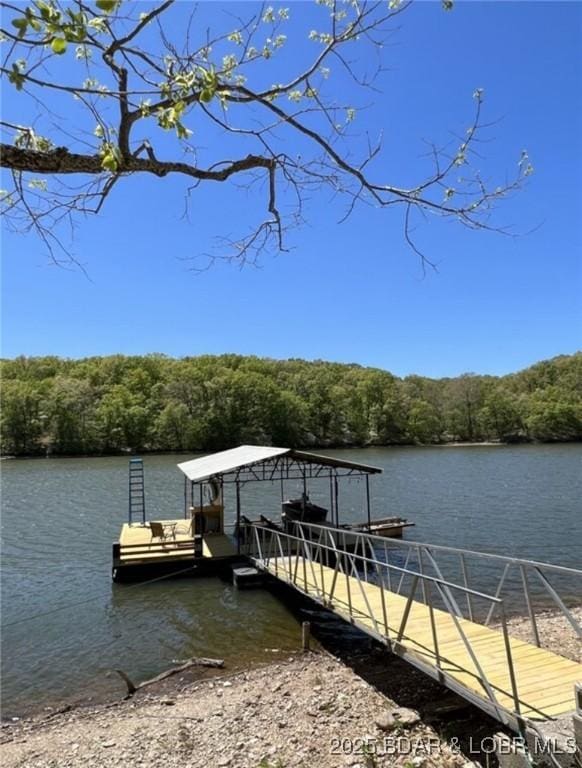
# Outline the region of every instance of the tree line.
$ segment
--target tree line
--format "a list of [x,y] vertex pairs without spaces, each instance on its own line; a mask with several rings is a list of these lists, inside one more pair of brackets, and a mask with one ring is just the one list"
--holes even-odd
[[213,451],[248,443],[303,447],[428,444],[462,441],[541,442],[582,440],[582,352],[538,363],[523,371],[501,377],[468,374],[438,380],[415,375],[400,378],[380,369],[321,361],[277,360],[235,355],[187,357],[178,360],[163,355],[95,357],[77,360],[54,357],[21,357],[0,361],[2,380],[1,447],[2,455],[105,454],[133,451]]

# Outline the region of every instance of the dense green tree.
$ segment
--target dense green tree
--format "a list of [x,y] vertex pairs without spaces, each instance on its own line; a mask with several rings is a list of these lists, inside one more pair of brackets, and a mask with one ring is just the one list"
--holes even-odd
[[196,434],[195,424],[185,404],[172,401],[166,404],[156,420],[155,429],[157,447],[163,450],[195,450],[199,448],[201,440]]
[[219,450],[242,443],[263,443],[287,446],[316,446],[390,444],[428,444],[456,440],[489,440],[510,442],[522,440],[559,441],[582,440],[582,353],[542,362],[522,372],[499,378],[469,374],[453,379],[435,380],[413,375],[401,380],[385,371],[321,361],[276,360],[230,355],[177,359],[156,355],[140,357],[109,356],[72,360],[21,357],[1,362],[3,384],[1,430],[3,454],[28,455],[47,450],[63,454],[117,452],[131,450]]
[[529,432],[533,438],[543,441],[559,441],[578,440],[582,439],[582,405],[578,403],[572,403],[557,399],[554,392],[550,391],[535,392],[531,400],[530,412],[527,418],[527,424]]
[[527,432],[522,413],[525,405],[524,399],[507,391],[502,387],[496,387],[485,397],[484,404],[478,414],[478,419],[484,433],[488,438],[499,439],[505,441],[517,441],[526,437]]
[[147,446],[150,441],[150,413],[141,398],[133,394],[124,384],[116,384],[102,396],[96,413],[98,422],[101,441],[105,450],[111,451],[120,450],[127,447],[133,450],[140,450]]
[[424,400],[414,400],[410,408],[408,416],[408,426],[409,434],[414,442],[425,443],[437,443],[441,441],[444,426],[440,412],[434,405]]
[[50,395],[47,401],[49,417],[51,444],[55,452],[70,454],[91,452],[95,450],[98,444],[94,416],[95,394],[90,384],[84,380],[56,376]]
[[1,427],[2,441],[2,452],[10,454],[34,454],[40,449],[40,439],[44,431],[46,415],[42,410],[42,397],[38,386],[33,382],[25,380],[11,379],[3,381],[2,392]]

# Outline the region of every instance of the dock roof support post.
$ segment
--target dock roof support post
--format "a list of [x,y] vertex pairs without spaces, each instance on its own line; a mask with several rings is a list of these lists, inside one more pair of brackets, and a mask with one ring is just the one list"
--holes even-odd
[[337,471],[334,476],[335,502],[335,509],[336,527],[339,528],[339,505],[338,501],[339,493],[339,486],[338,482]]
[[370,499],[369,476],[368,474],[365,475],[366,487],[366,500],[367,514],[368,532],[370,532],[371,524],[371,518]]
[[194,481],[190,481],[190,495],[189,499],[192,510],[188,512],[191,514],[192,520],[192,526],[193,538],[196,532],[196,516],[194,513]]
[[188,479],[185,475],[184,478],[184,518],[187,519],[188,515]]
[[240,515],[241,511],[240,506],[240,482],[237,478],[236,483],[236,520],[237,542],[237,554],[240,555],[241,546],[240,531]]
[[331,468],[329,473],[330,489],[330,508],[332,523],[334,522],[334,504],[333,481],[333,477]]
[[307,485],[306,474],[305,463],[302,468],[303,487],[302,504],[302,521],[306,520],[305,519],[306,502],[307,492]]

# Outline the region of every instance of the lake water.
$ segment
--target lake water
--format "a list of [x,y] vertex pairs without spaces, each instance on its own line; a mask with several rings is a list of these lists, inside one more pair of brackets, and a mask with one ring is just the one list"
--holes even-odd
[[[2,461],[2,672],[3,716],[8,716],[78,698],[104,698],[119,688],[119,681],[106,674],[115,667],[125,670],[136,682],[153,676],[177,661],[193,656],[221,657],[231,664],[273,658],[272,648],[293,652],[300,644],[300,628],[295,618],[270,593],[261,590],[239,592],[218,579],[169,580],[147,585],[115,585],[110,581],[111,545],[127,515],[127,458]],[[377,448],[325,452],[382,467],[383,475],[371,477],[372,516],[400,515],[417,523],[404,534],[407,539],[485,550],[582,568],[582,445],[547,446],[408,448]],[[183,509],[183,482],[175,463],[186,458],[166,455],[145,457],[147,511],[149,519],[180,517]],[[242,488],[242,505],[244,513],[278,515],[280,486],[257,484]],[[353,480],[340,484],[340,506],[343,522],[365,518],[363,483]],[[325,504],[328,485],[313,488],[312,498]],[[228,495],[226,517],[232,521],[235,507]],[[297,495],[302,489],[290,482],[285,495]]]

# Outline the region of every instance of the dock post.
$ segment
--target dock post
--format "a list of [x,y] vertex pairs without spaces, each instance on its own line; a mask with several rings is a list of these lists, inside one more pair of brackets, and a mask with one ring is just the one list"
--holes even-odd
[[241,546],[240,529],[240,482],[237,478],[236,485],[236,520],[237,542],[237,554],[240,555]]
[[330,468],[329,476],[330,486],[330,507],[332,522],[335,520],[334,511],[334,506],[333,483],[332,472]]
[[371,524],[371,517],[370,498],[369,477],[366,473],[365,477],[366,487],[366,496],[367,516],[368,532],[370,532]]
[[302,624],[302,650],[307,653],[310,649],[311,625],[309,621],[303,621]]
[[199,490],[199,506],[202,531],[203,536],[206,532],[206,518],[204,514],[204,505],[203,488],[203,484],[201,480],[198,484]]

